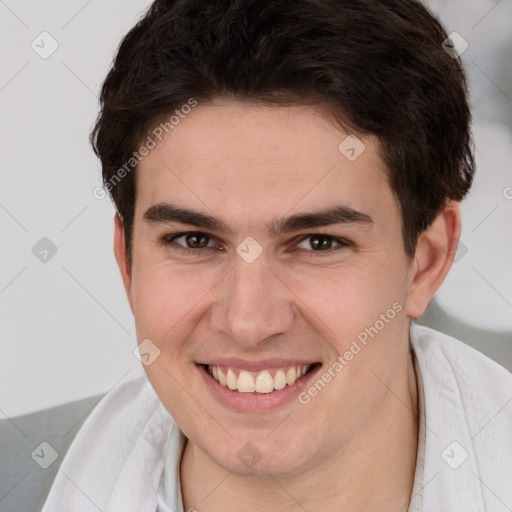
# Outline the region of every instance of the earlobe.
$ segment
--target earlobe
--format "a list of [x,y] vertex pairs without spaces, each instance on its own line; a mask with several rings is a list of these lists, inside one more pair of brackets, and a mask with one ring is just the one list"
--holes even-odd
[[406,311],[408,316],[417,318],[423,314],[427,307],[430,300],[441,285],[449,271],[454,260],[461,231],[460,209],[459,202],[449,201],[443,211],[439,214],[431,225],[419,236],[414,259],[411,263],[411,270],[409,278],[409,289],[406,302]]
[[124,286],[131,309],[133,310],[131,291],[132,270],[127,258],[125,245],[124,226],[122,218],[120,214],[116,213],[114,217],[114,253],[122,278]]

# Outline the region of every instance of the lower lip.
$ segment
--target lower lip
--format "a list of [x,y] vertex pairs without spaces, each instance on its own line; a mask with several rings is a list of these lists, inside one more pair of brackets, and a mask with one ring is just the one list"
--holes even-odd
[[322,365],[319,364],[299,379],[292,386],[286,385],[282,390],[275,390],[269,393],[246,393],[235,391],[223,386],[213,378],[203,365],[196,365],[207,386],[216,399],[229,408],[240,412],[269,411],[279,408],[295,399],[307,387],[309,382],[319,370]]

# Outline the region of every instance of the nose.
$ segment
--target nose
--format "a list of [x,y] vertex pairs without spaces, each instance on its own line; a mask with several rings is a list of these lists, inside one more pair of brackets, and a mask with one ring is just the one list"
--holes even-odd
[[256,347],[290,331],[293,325],[296,309],[293,303],[294,294],[286,285],[276,270],[272,270],[268,265],[267,259],[262,255],[255,261],[248,263],[236,255],[232,269],[225,277],[220,285],[220,293],[217,300],[212,304],[211,327],[216,333],[220,332],[238,344],[248,347]]

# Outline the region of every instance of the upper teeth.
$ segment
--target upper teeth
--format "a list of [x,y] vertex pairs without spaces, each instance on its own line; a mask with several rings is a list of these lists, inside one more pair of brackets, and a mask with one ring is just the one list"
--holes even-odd
[[[236,371],[230,368],[223,371],[219,365],[208,365],[208,372],[223,386],[241,392],[248,392],[269,393],[273,391],[282,389],[287,385],[291,386],[310,369],[311,365],[298,365],[285,368],[264,370],[256,374],[251,373],[245,370],[240,370],[237,377]],[[274,376],[271,375],[275,372]]]

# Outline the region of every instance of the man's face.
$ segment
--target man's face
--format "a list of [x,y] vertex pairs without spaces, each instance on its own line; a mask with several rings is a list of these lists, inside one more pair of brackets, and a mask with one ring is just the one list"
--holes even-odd
[[[127,281],[128,296],[135,317],[138,342],[149,339],[161,353],[145,370],[159,398],[191,442],[222,468],[244,474],[290,474],[312,468],[349,446],[388,406],[389,388],[404,377],[407,364],[409,322],[406,312],[410,264],[403,250],[400,215],[374,138],[360,138],[366,148],[349,139],[339,148],[348,135],[312,107],[274,107],[220,102],[195,107],[139,165],[133,237],[132,277]],[[219,223],[207,226],[193,217],[177,219],[169,209],[153,207],[167,205],[218,219]],[[218,382],[220,369],[230,384],[249,391],[255,385],[261,392],[240,392]],[[330,223],[313,216],[337,208],[341,214]],[[293,367],[310,369],[295,381]],[[286,222],[292,217],[306,215],[301,222]]]

